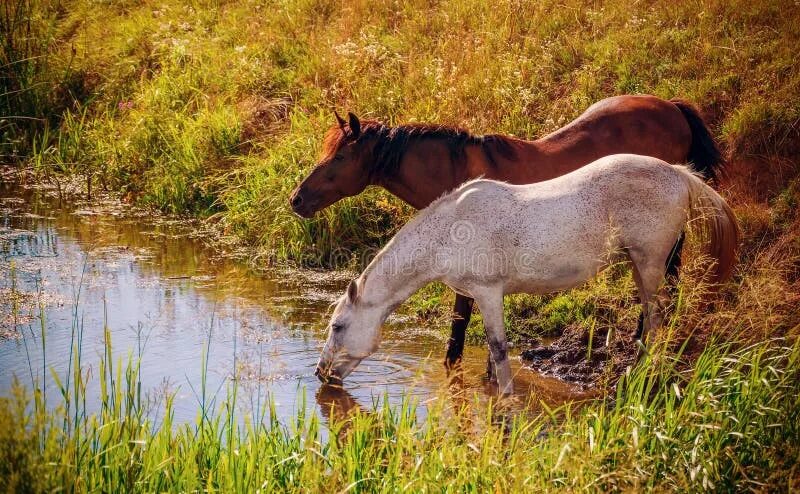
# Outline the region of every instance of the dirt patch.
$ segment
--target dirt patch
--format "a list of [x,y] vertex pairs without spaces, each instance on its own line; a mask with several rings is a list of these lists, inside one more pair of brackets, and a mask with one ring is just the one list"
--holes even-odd
[[607,329],[596,329],[591,338],[591,351],[589,351],[590,334],[588,330],[578,325],[570,325],[557,339],[546,345],[535,343],[533,347],[523,351],[521,357],[524,365],[541,374],[555,377],[570,382],[586,386],[596,386],[609,381],[615,381],[626,369],[634,363],[637,345],[633,338],[633,332],[626,328],[615,332],[608,343]]
[[720,186],[726,190],[728,195],[735,198],[735,203],[741,204],[743,202],[766,203],[788,186],[792,179],[796,177],[800,168],[797,162],[792,159],[770,156],[751,156],[729,161],[726,166],[724,178]]

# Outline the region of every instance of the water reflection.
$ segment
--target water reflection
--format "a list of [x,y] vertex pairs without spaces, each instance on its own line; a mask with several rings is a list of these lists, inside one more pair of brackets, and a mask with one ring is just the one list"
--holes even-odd
[[320,386],[315,397],[321,413],[327,422],[340,422],[345,420],[357,412],[367,412],[343,386],[325,384]]
[[[0,395],[8,394],[15,376],[30,384],[31,379],[50,379],[48,368],[64,372],[76,329],[82,336],[81,351],[89,369],[103,352],[103,326],[109,326],[115,359],[141,355],[143,384],[154,394],[175,393],[175,420],[187,421],[195,419],[199,400],[197,388],[205,376],[210,393],[223,388],[235,374],[246,393],[242,413],[251,413],[268,399],[275,400],[278,419],[286,423],[304,406],[317,408],[324,417],[372,407],[386,399],[396,405],[406,393],[417,399],[421,416],[425,414],[427,400],[455,389],[440,363],[444,342],[431,328],[420,328],[395,321],[384,327],[381,351],[361,364],[342,390],[320,385],[312,373],[325,336],[321,333],[330,303],[341,293],[352,274],[288,270],[273,270],[256,274],[242,261],[223,256],[204,245],[204,234],[179,222],[130,211],[115,203],[90,206],[78,203],[60,206],[55,200],[7,185],[0,186],[0,290],[1,326],[10,336],[0,340]],[[573,386],[526,371],[516,364],[515,390],[526,399],[532,392],[551,405],[585,396]],[[497,390],[483,381],[486,353],[483,348],[468,347],[454,398],[476,395],[484,402]],[[44,307],[47,344],[42,350],[39,308]],[[99,391],[96,379],[87,390],[90,400]],[[304,391],[316,397],[316,403],[306,403],[301,397]],[[55,386],[48,387],[48,392],[55,401]]]

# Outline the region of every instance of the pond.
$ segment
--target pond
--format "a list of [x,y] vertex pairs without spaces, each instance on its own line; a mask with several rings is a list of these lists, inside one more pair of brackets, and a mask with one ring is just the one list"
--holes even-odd
[[[141,378],[145,395],[155,403],[174,392],[175,421],[193,421],[198,415],[202,381],[206,383],[206,400],[215,395],[221,400],[233,375],[239,377],[241,413],[250,413],[270,398],[280,421],[286,424],[304,407],[327,418],[332,404],[342,412],[357,406],[368,409],[386,399],[392,404],[400,403],[405,394],[419,402],[418,414],[424,415],[430,400],[446,398],[453,388],[442,364],[444,346],[443,329],[391,318],[384,327],[380,351],[362,363],[340,389],[322,386],[312,372],[326,336],[324,330],[331,303],[342,293],[353,274],[286,269],[255,271],[246,262],[207,245],[198,229],[183,222],[136,211],[114,202],[61,201],[51,195],[6,183],[0,185],[0,311],[0,396],[9,395],[14,378],[30,388],[32,381],[43,382],[49,404],[61,399],[51,373],[64,375],[70,364],[70,348],[79,343],[85,372],[90,376],[87,394],[89,409],[100,393],[98,373],[104,350],[104,328],[108,328],[114,358],[126,363],[128,357],[141,358]],[[586,392],[570,384],[527,370],[514,358],[515,390],[523,397],[533,396],[551,405],[588,396]],[[484,381],[486,354],[485,347],[467,347],[460,391],[482,403],[496,391]]]

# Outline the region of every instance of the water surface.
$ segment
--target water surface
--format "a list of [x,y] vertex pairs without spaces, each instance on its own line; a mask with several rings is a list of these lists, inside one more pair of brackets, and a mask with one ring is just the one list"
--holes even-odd
[[[342,293],[351,276],[343,273],[277,269],[256,273],[245,263],[206,245],[204,234],[182,222],[130,210],[117,203],[62,202],[52,196],[6,183],[0,185],[0,340],[0,395],[8,395],[15,377],[27,385],[45,378],[48,400],[54,404],[59,398],[49,368],[63,376],[69,365],[70,349],[79,339],[85,371],[96,377],[104,350],[104,327],[109,329],[114,356],[124,362],[130,356],[141,357],[141,375],[145,394],[156,401],[167,392],[175,393],[175,420],[193,421],[202,400],[201,383],[206,375],[206,402],[217,393],[223,398],[226,384],[235,374],[242,383],[239,402],[242,413],[251,413],[268,398],[274,400],[279,420],[286,423],[303,407],[327,416],[333,403],[338,408],[369,408],[387,398],[392,405],[400,402],[404,394],[416,398],[423,416],[430,399],[447,399],[453,388],[442,366],[444,347],[443,330],[393,318],[384,326],[381,350],[358,367],[340,390],[322,386],[312,373],[325,338],[323,331],[331,302]],[[514,359],[515,385],[519,396],[539,398],[552,405],[587,395],[571,385],[527,371]],[[461,394],[484,400],[495,391],[484,379],[486,352],[483,347],[467,347]],[[88,403],[96,401],[100,386],[96,378],[89,380]],[[46,337],[42,346],[42,326]]]

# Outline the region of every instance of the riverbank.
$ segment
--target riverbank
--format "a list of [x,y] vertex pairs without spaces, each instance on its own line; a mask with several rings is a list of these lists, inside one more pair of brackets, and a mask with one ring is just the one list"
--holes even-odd
[[476,413],[469,396],[444,397],[421,423],[411,402],[336,416],[341,401],[324,410],[332,434],[323,439],[318,415],[300,415],[286,428],[275,419],[274,402],[268,400],[252,418],[239,419],[234,413],[238,396],[236,383],[227,387],[217,401],[199,404],[195,423],[174,425],[170,395],[164,400],[162,420],[151,420],[152,409],[137,392],[141,367],[136,359],[116,363],[105,356],[98,378],[104,383],[95,413],[87,413],[83,374],[73,374],[74,387],[64,380],[62,405],[48,413],[38,391],[34,397],[18,386],[12,396],[0,398],[0,487],[9,492],[46,492],[65,488],[74,492],[110,491],[143,492],[165,491],[300,492],[491,491],[495,492],[546,491],[744,491],[794,492],[800,484],[797,466],[800,462],[800,403],[796,391],[800,383],[800,343],[777,339],[734,350],[727,344],[712,345],[702,352],[691,370],[679,370],[672,351],[657,350],[619,383],[616,393],[580,408],[567,406],[534,416],[511,414],[502,405],[490,412]]

